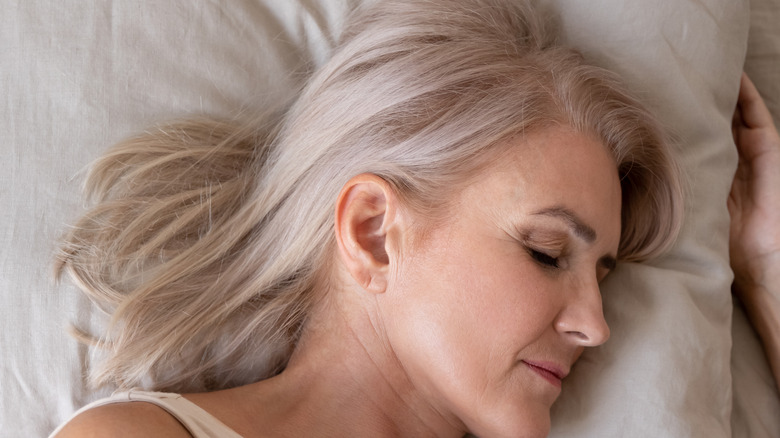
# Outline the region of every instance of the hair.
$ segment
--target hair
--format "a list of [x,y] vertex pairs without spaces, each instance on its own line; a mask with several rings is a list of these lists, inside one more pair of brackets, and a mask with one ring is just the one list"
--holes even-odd
[[679,175],[663,132],[652,115],[622,86],[615,74],[586,64],[576,51],[558,46],[547,22],[523,2],[492,0],[385,0],[359,10],[352,18],[332,59],[314,74],[294,102],[282,111],[247,122],[201,118],[165,124],[115,146],[94,164],[85,187],[97,204],[70,229],[62,245],[56,272],[66,272],[111,319],[104,333],[95,341],[106,358],[90,372],[91,383],[183,392],[231,387],[270,377],[285,368],[318,288],[322,286],[335,249],[333,208],[340,189],[351,177],[367,171],[385,179],[412,210],[433,217],[468,179],[483,169],[495,152],[530,131],[565,125],[599,139],[615,157],[623,195],[622,226],[618,257],[623,261],[641,261],[661,253],[674,241],[682,222],[682,195]]

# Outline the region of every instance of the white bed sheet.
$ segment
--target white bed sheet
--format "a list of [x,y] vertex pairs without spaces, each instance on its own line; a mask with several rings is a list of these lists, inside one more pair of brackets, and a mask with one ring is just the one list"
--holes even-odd
[[[63,228],[83,210],[79,189],[85,166],[112,143],[157,121],[195,113],[227,114],[269,106],[293,94],[310,69],[326,61],[346,15],[360,0],[287,0],[87,2],[32,0],[5,5],[0,18],[0,160],[0,410],[0,437],[44,436],[80,406],[108,392],[86,389],[87,350],[65,335],[68,323],[96,329],[101,318],[71,284],[55,285],[50,276],[52,254]],[[760,346],[742,313],[732,317],[726,235],[728,223],[725,201],[736,159],[728,131],[743,60],[777,116],[780,112],[780,7],[768,0],[660,0],[652,2],[541,0],[560,19],[564,39],[582,50],[589,59],[621,73],[676,135],[680,156],[690,183],[689,214],[681,241],[668,256],[648,265],[623,265],[605,284],[605,310],[614,335],[606,345],[588,352],[565,383],[563,397],[555,404],[552,436],[780,437],[780,402]]]

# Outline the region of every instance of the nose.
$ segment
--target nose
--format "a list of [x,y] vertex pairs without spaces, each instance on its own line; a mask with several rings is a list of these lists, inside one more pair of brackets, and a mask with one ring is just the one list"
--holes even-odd
[[601,295],[597,278],[583,283],[569,291],[564,304],[554,323],[557,331],[575,345],[586,347],[591,347],[600,345],[607,341],[610,335],[610,330],[604,316]]

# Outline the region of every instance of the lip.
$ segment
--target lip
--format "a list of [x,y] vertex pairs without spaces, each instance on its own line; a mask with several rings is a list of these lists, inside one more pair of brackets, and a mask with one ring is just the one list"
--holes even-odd
[[553,385],[559,388],[561,387],[562,379],[566,377],[569,374],[559,366],[552,362],[523,360],[521,361],[533,371]]

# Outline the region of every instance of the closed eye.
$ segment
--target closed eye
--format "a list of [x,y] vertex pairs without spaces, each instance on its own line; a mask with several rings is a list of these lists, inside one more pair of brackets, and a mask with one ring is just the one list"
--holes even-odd
[[559,259],[555,257],[549,255],[543,252],[537,251],[538,250],[528,249],[529,253],[534,260],[542,265],[546,267],[555,268],[559,268]]

